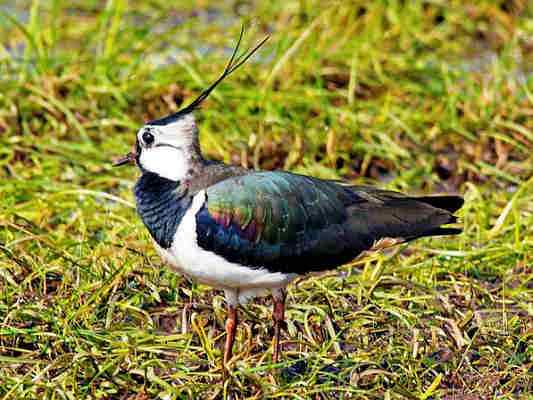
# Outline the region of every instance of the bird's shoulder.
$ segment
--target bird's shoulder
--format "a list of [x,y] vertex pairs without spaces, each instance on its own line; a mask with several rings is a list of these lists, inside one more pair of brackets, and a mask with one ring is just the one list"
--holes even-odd
[[252,173],[253,171],[239,166],[231,165],[216,161],[205,161],[200,167],[193,169],[188,177],[182,186],[190,193],[194,194],[213,186],[223,181],[229,180]]

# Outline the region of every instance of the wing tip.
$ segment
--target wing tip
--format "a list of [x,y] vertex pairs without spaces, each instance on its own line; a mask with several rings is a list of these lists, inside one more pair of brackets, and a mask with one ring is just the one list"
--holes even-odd
[[460,209],[464,205],[464,201],[463,197],[455,195],[436,195],[434,196],[428,196],[416,197],[415,199],[437,208],[453,213]]

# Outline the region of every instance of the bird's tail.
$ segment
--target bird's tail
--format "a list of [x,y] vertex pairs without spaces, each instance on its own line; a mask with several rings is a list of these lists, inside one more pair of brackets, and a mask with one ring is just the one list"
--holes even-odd
[[461,208],[464,203],[464,198],[457,196],[424,196],[422,197],[418,197],[408,198],[413,201],[429,205],[436,210],[433,218],[428,218],[428,224],[434,226],[427,226],[427,229],[417,234],[407,237],[406,240],[413,240],[422,237],[429,236],[452,235],[459,234],[462,232],[462,228],[448,227],[442,227],[441,225],[453,224],[457,222],[457,217],[453,213]]
[[405,196],[399,193],[359,187],[354,191],[368,201],[359,204],[353,211],[350,220],[352,233],[362,241],[361,246],[370,249],[389,247],[382,244],[395,244],[410,241],[421,237],[458,234],[462,232],[461,228],[445,226],[457,222],[457,218],[452,214],[462,207],[464,200],[458,196],[429,196],[415,197]]

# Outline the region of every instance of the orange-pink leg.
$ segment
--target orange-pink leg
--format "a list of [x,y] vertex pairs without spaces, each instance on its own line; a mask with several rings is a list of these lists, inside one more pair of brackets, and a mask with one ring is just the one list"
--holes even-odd
[[273,312],[272,314],[274,326],[273,355],[272,359],[274,363],[278,362],[281,350],[280,347],[280,332],[284,324],[284,315],[285,305],[286,293],[284,289],[276,289],[273,293]]
[[224,351],[223,366],[223,373],[227,378],[227,366],[232,356],[232,351],[236,333],[237,327],[238,322],[237,309],[235,305],[228,304],[227,309],[227,316],[225,328],[226,332],[226,338]]

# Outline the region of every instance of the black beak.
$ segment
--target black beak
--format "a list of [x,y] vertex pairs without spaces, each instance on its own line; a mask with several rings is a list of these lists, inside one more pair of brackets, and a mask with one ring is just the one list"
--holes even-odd
[[129,152],[128,154],[118,159],[114,160],[113,164],[111,165],[114,167],[122,166],[130,163],[134,163],[136,160],[136,154],[133,152]]

